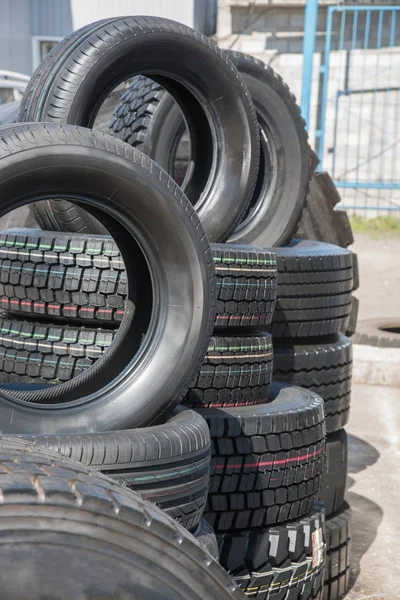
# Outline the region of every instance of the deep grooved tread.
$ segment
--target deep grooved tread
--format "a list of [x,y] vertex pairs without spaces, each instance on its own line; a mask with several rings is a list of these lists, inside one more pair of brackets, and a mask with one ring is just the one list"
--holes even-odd
[[[36,447],[22,440],[3,437],[0,449],[1,492],[0,511],[0,528],[2,563],[5,568],[1,575],[1,588],[5,597],[24,597],[29,586],[29,597],[34,600],[57,597],[61,600],[82,597],[94,600],[100,596],[132,598],[132,572],[147,573],[154,597],[158,597],[160,593],[169,599],[176,598],[175,583],[179,581],[179,594],[188,600],[239,600],[244,597],[227,574],[194,537],[161,510],[137,494],[89,468],[57,454]],[[104,569],[111,562],[110,581],[98,572],[95,586],[92,578],[99,560]],[[134,598],[149,598],[149,594],[135,581]],[[49,564],[56,564],[57,579],[52,571],[48,577]],[[79,560],[84,560],[85,568],[79,570]],[[22,579],[16,575],[22,571],[26,574]]]
[[14,383],[55,384],[70,380],[90,367],[110,346],[114,338],[114,332],[108,330],[66,326],[62,325],[52,325],[31,321],[20,321],[5,319],[0,319],[0,383]]
[[326,441],[326,460],[321,489],[320,498],[324,503],[326,517],[329,517],[340,509],[344,501],[346,486],[348,462],[348,446],[346,430],[342,429],[328,435]]
[[299,518],[311,511],[319,495],[325,450],[325,431],[323,403],[319,397],[311,392],[292,386],[273,383],[271,390],[271,403],[240,408],[198,409],[209,425],[212,443],[211,477],[208,501],[205,515],[217,533],[261,527]]
[[221,565],[230,572],[235,581],[245,592],[247,597],[259,600],[271,600],[275,598],[282,600],[319,600],[323,584],[325,549],[325,519],[322,504],[318,504],[308,516],[290,523],[266,529],[256,529],[239,533],[217,534]]
[[195,407],[229,407],[259,404],[267,401],[272,372],[272,339],[269,334],[262,333],[252,336],[212,336],[204,362],[196,379],[183,402],[186,406]]
[[272,335],[277,338],[285,337],[292,338],[332,335],[347,330],[352,306],[353,272],[353,254],[345,249],[324,243],[304,240],[293,240],[288,247],[275,249],[278,269],[278,281],[277,300],[272,323]]
[[[0,306],[15,314],[33,315],[66,321],[118,325],[124,315],[124,303],[127,292],[127,282],[123,260],[117,245],[110,236],[82,234],[76,235],[25,229],[0,233]],[[212,244],[211,249],[217,280],[217,313],[215,325],[222,327],[254,327],[268,325],[271,321],[276,299],[277,279],[277,267],[274,253],[257,247],[228,244]]]
[[344,502],[340,510],[326,521],[326,531],[327,553],[325,567],[323,600],[339,600],[345,596],[350,584],[351,532],[351,509],[347,502]]
[[328,433],[339,430],[347,423],[349,415],[351,394],[352,360],[352,342],[342,334],[335,336],[313,340],[294,340],[292,344],[287,340],[275,340],[274,345],[274,378],[283,381],[309,389],[320,395],[325,401],[326,424]]

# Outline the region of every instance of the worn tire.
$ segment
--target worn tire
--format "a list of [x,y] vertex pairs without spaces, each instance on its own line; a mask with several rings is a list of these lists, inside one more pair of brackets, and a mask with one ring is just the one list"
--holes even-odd
[[176,600],[177,596],[189,600],[239,600],[245,597],[222,568],[196,540],[193,536],[161,510],[131,490],[125,488],[99,473],[56,454],[44,451],[22,441],[3,438],[0,449],[0,466],[2,473],[2,500],[0,504],[0,560],[3,567],[0,574],[0,584],[3,596],[9,600],[18,600],[26,596],[28,588],[30,599],[56,598],[63,600],[74,598],[123,598],[129,600],[150,600],[154,598],[165,600]]
[[346,489],[348,449],[347,435],[345,430],[343,429],[334,433],[328,434],[326,442],[326,462],[322,482],[320,498],[324,503],[326,517],[329,517],[340,509],[344,501],[344,497]]
[[400,348],[400,317],[394,317],[392,318],[379,318],[362,320],[358,322],[357,329],[353,337],[353,343],[379,347],[396,348]]
[[[124,263],[117,245],[112,238],[104,236],[74,235],[58,232],[47,232],[31,229],[22,229],[0,232],[0,298],[1,308],[11,313],[71,322],[104,324],[118,326],[122,320],[127,292],[127,280]],[[137,282],[130,295],[136,305]],[[132,268],[135,261],[131,261]]]
[[50,325],[33,321],[19,321],[0,318],[0,382],[14,384],[57,384],[69,381],[92,366],[104,353],[111,345],[115,336],[113,331],[102,329],[94,329],[78,327]]
[[317,395],[297,387],[274,383],[271,389],[271,402],[251,407],[224,409],[199,409],[200,414],[205,418],[210,428],[212,443],[211,478],[208,501],[205,516],[217,534],[229,531],[238,531],[268,526],[302,517],[311,511],[319,495],[324,462],[325,446],[325,430],[323,402]]
[[330,433],[338,430],[345,426],[348,421],[350,409],[352,369],[352,342],[346,337],[340,334],[335,336],[313,340],[294,340],[290,345],[287,340],[274,340],[274,379],[312,390],[324,399],[324,404],[327,432]]
[[[292,235],[306,200],[308,185],[311,176],[310,165],[310,154],[304,122],[295,98],[281,78],[273,69],[254,57],[235,51],[226,51],[227,55],[242,75],[254,102],[261,133],[261,166],[256,187],[249,210],[230,238],[231,243],[254,244],[263,247],[279,246],[287,243]],[[111,127],[117,137],[137,147],[150,156],[175,178],[177,150],[185,129],[183,115],[173,98],[156,82],[142,76],[135,78],[116,109]],[[187,165],[192,163],[187,155]]]
[[272,339],[269,334],[259,333],[251,336],[246,334],[240,335],[212,336],[205,359],[195,381],[191,386],[183,402],[187,406],[194,408],[224,408],[237,407],[258,404],[268,401],[268,394],[271,381],[273,360],[272,349]]
[[245,592],[247,597],[262,600],[319,600],[322,591],[325,559],[325,518],[322,504],[318,504],[309,515],[301,519],[267,529],[258,528],[240,533],[228,533],[217,536],[219,547],[221,565],[229,571],[234,580]]
[[345,248],[354,243],[354,238],[350,222],[346,211],[342,210],[335,210],[336,206],[340,203],[341,198],[335,185],[330,175],[326,172],[314,173],[311,179],[306,204],[301,214],[294,237],[302,239],[306,239],[320,241],[337,245]]
[[[35,391],[11,391],[0,396],[0,419],[4,433],[81,433],[137,427],[149,424],[181,400],[202,363],[215,321],[215,276],[210,248],[205,234],[191,204],[174,182],[156,165],[138,151],[110,136],[75,127],[50,124],[19,124],[2,129],[0,141],[0,191],[3,214],[19,205],[44,196],[54,198],[68,193],[70,197],[89,198],[99,215],[103,209],[103,217],[118,241],[123,258],[130,257],[139,244],[142,250],[140,261],[135,266],[141,273],[141,298],[133,315],[131,292],[132,272],[127,269],[128,293],[124,318],[109,350],[89,369],[69,382]],[[131,202],[132,193],[138,195],[136,202]],[[152,286],[147,264],[151,264]],[[149,332],[142,340],[142,331]]]
[[81,435],[59,435],[23,436],[29,443],[61,454],[79,463],[92,467],[117,480],[159,506],[189,530],[196,528],[202,516],[207,497],[210,471],[210,437],[207,425],[200,415],[190,410],[178,408],[161,424],[147,428]]
[[[194,205],[210,241],[221,242],[228,238],[248,206],[255,186],[259,163],[259,133],[254,106],[247,88],[235,67],[213,41],[180,23],[156,17],[127,17],[106,19],[79,29],[59,43],[46,57],[34,74],[21,102],[20,119],[25,122],[40,121],[73,124],[91,128],[102,101],[117,84],[140,73],[147,72],[170,92],[180,105],[191,133],[192,151],[195,157],[193,173],[185,192]],[[93,233],[99,232],[95,222],[86,220],[81,208],[63,206],[58,213],[57,204],[47,200],[47,209],[52,212],[61,229]]]
[[351,509],[347,502],[344,502],[339,511],[326,520],[326,532],[327,550],[324,579],[324,585],[323,600],[339,600],[343,598],[348,590],[350,582],[351,539]]
[[345,249],[325,243],[305,240],[292,240],[289,246],[282,248],[275,248],[278,270],[278,283],[277,300],[272,323],[272,336],[278,338],[310,337],[335,334],[346,330],[351,310],[353,282],[352,253]]

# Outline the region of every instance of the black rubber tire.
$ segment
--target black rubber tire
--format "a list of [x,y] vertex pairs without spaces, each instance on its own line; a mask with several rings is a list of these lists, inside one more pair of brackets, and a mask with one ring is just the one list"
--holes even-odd
[[349,589],[350,581],[351,541],[351,509],[347,502],[344,502],[339,511],[326,520],[326,534],[327,550],[324,579],[324,585],[323,600],[341,600]]
[[202,519],[193,534],[196,538],[197,542],[201,545],[203,549],[209,553],[215,560],[219,561],[219,552],[217,539],[214,531],[209,523],[204,519]]
[[217,313],[215,326],[221,328],[242,326],[249,327],[258,327],[270,325],[272,319],[277,295],[277,271],[276,258],[273,252],[253,246],[230,244],[212,244],[211,249],[217,277]]
[[350,316],[353,284],[352,261],[352,252],[326,243],[304,240],[292,240],[289,246],[282,248],[275,248],[278,270],[278,283],[277,300],[272,323],[272,333],[274,338],[288,337],[293,338],[309,337],[335,334],[346,330]]
[[[204,358],[215,321],[215,275],[210,248],[205,234],[191,204],[174,182],[156,165],[138,151],[110,136],[76,127],[51,124],[18,124],[2,130],[0,148],[0,192],[3,214],[22,204],[44,197],[56,198],[68,192],[71,198],[88,198],[98,215],[102,209],[110,231],[118,241],[123,258],[130,257],[139,244],[143,250],[142,267],[135,263],[135,273],[139,267],[142,280],[141,298],[133,318],[129,285],[133,283],[130,266],[127,271],[128,297],[123,320],[110,349],[89,369],[69,382],[37,391],[15,391],[0,395],[0,419],[3,433],[81,433],[137,427],[149,424],[184,396]],[[144,324],[149,322],[147,335],[142,339]],[[149,268],[150,264],[152,282],[150,286]],[[138,197],[131,203],[132,194]]]
[[20,101],[14,101],[16,102],[8,103],[0,105],[0,125],[6,125],[14,123],[18,120],[18,116],[20,105]]
[[[235,243],[254,244],[263,247],[279,246],[287,243],[292,235],[306,201],[309,180],[311,176],[310,163],[310,153],[304,121],[295,98],[281,78],[273,69],[254,57],[235,51],[225,51],[242,75],[254,102],[261,131],[261,151],[262,161],[256,188],[247,216],[231,236],[230,241]],[[111,128],[116,136],[146,153],[175,178],[177,149],[185,128],[183,116],[174,99],[157,83],[141,76],[134,79],[129,89],[124,94],[115,112]],[[187,164],[191,165],[188,155]]]
[[274,383],[271,387],[271,403],[250,407],[227,409],[199,409],[200,414],[205,418],[210,428],[212,443],[211,478],[207,508],[204,514],[217,534],[228,531],[237,531],[263,527],[300,518],[310,512],[319,496],[325,455],[325,430],[323,402],[315,393],[293,386]]
[[251,335],[212,336],[205,359],[195,381],[191,386],[183,401],[185,405],[194,408],[223,408],[237,407],[258,404],[268,401],[268,394],[272,376],[273,359],[272,350],[272,339],[269,334],[260,333]]
[[54,325],[32,321],[22,321],[0,318],[0,382],[15,384],[57,384],[71,380],[80,373],[87,370],[111,345],[115,336],[114,332],[110,330]]
[[[75,235],[59,232],[47,232],[31,229],[18,229],[0,232],[0,296],[1,308],[11,313],[32,317],[41,317],[69,322],[104,324],[118,326],[122,320],[127,292],[127,280],[124,263],[117,245],[111,237],[80,234]],[[136,304],[137,282],[130,295],[134,305]],[[130,267],[135,267],[132,260]]]
[[352,295],[352,302],[350,315],[349,320],[347,327],[346,332],[345,331],[347,337],[353,337],[356,331],[358,319],[359,305],[359,299]]
[[393,317],[391,318],[381,318],[367,319],[359,321],[357,325],[357,329],[353,337],[353,343],[379,347],[396,348],[400,348],[400,317]]
[[234,580],[245,592],[247,597],[261,600],[320,600],[322,590],[325,559],[325,518],[322,504],[318,504],[309,515],[299,520],[267,529],[256,529],[239,533],[228,533],[217,536],[220,553],[220,562],[230,573]]
[[127,600],[175,600],[179,598],[189,600],[238,600],[246,598],[222,568],[196,540],[192,535],[160,509],[134,492],[117,484],[101,474],[58,455],[42,451],[22,441],[3,438],[0,450],[0,466],[2,473],[2,501],[0,505],[0,561],[3,567],[0,574],[0,585],[3,597],[9,600],[19,600],[29,594],[30,600],[86,598],[90,600],[101,598],[123,598]]
[[[15,314],[46,317],[70,322],[118,325],[122,319],[127,291],[127,281],[124,264],[118,245],[108,236],[82,234],[78,235],[29,229],[14,229],[0,234],[0,300],[2,307]],[[216,326],[227,327],[268,325],[271,321],[276,298],[277,280],[276,256],[271,252],[256,247],[227,244],[211,244],[211,250],[217,277],[217,307]],[[133,309],[136,302],[138,285],[136,280],[129,291]],[[134,269],[135,261],[130,259],[130,268]]]
[[320,498],[324,503],[326,517],[329,517],[340,509],[344,501],[344,497],[346,488],[348,449],[348,444],[346,431],[343,429],[334,433],[328,434],[326,442],[326,462],[323,477]]
[[325,242],[338,245],[345,248],[354,243],[354,238],[350,222],[346,211],[339,209],[335,210],[336,206],[340,203],[341,198],[335,185],[330,175],[326,172],[314,173],[311,179],[306,204],[302,212],[294,237],[302,239],[307,239]]
[[59,435],[23,436],[29,443],[61,454],[84,465],[93,467],[105,474],[121,482],[160,507],[189,530],[196,528],[202,516],[207,497],[210,471],[210,434],[206,423],[200,415],[188,409],[177,408],[163,423],[153,427],[83,435]]
[[312,390],[324,399],[324,404],[327,432],[331,433],[344,427],[348,421],[350,409],[352,369],[352,342],[346,337],[341,334],[325,338],[294,340],[290,345],[287,340],[274,340],[274,379]]
[[[211,40],[194,30],[171,20],[154,17],[119,17],[97,22],[78,30],[60,42],[46,57],[34,74],[21,102],[20,119],[25,122],[38,121],[68,123],[92,128],[99,107],[109,92],[120,83],[140,73],[147,73],[167,89],[180,105],[191,133],[194,168],[189,185],[185,191],[194,205],[210,241],[221,242],[228,238],[248,207],[255,186],[259,164],[259,133],[255,110],[251,97],[240,75],[225,53]],[[57,205],[48,200],[47,209],[51,210],[60,228],[75,231],[97,233],[96,223],[86,221],[79,208],[62,206],[62,212],[58,212]]]

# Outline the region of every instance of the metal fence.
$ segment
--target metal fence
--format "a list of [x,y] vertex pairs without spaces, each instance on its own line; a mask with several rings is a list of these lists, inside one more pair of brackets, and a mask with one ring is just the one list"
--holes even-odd
[[342,208],[367,211],[371,215],[379,211],[394,212],[400,216],[400,6],[340,5],[328,7],[325,40],[325,51],[321,59],[319,96],[315,146],[321,161],[320,167],[330,172],[337,187],[341,188]]

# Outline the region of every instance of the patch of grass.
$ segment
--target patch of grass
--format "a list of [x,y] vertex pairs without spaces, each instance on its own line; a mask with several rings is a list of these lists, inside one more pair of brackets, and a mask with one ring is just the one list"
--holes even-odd
[[400,218],[390,215],[381,216],[374,218],[367,218],[356,214],[349,216],[351,225],[354,233],[370,234],[371,235],[378,236],[383,235],[400,236]]

